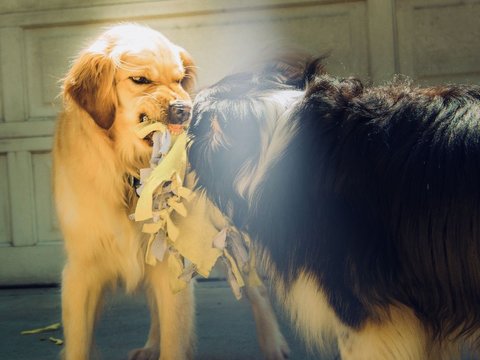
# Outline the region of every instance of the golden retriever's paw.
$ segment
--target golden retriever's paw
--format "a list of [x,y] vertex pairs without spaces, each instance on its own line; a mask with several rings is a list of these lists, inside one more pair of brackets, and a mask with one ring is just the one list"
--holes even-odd
[[270,336],[264,340],[262,344],[261,343],[261,348],[266,360],[285,360],[289,358],[290,353],[290,349],[285,339],[281,333]]
[[130,352],[128,358],[128,360],[158,360],[160,355],[159,350],[160,349],[148,348],[138,348],[140,349],[135,349]]

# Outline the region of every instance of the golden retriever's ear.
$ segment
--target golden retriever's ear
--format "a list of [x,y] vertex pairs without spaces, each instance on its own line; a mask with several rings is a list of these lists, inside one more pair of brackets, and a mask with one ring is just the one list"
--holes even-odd
[[115,116],[116,106],[115,77],[115,66],[112,60],[104,54],[87,50],[76,60],[64,81],[64,96],[69,96],[92,117],[99,126],[105,129],[109,129],[113,123]]
[[196,67],[192,57],[187,51],[182,48],[178,47],[181,60],[185,69],[185,76],[181,82],[182,88],[191,95],[195,87],[197,74],[196,71]]

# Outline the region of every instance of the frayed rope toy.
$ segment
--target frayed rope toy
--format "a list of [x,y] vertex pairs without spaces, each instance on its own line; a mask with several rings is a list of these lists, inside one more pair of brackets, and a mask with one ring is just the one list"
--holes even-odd
[[[34,329],[21,331],[20,335],[33,335],[42,334],[46,332],[53,332],[61,329],[61,323],[55,323],[48,326],[43,327]],[[40,337],[39,341],[45,341],[47,340],[52,343],[58,346],[59,346],[63,345],[63,340],[52,336],[47,337],[49,338],[41,337]]]
[[138,125],[135,133],[142,139],[153,133],[152,137],[153,145],[149,168],[140,169],[140,185],[136,191],[139,196],[135,211],[131,218],[143,223],[142,231],[149,235],[144,262],[153,266],[159,261],[167,261],[170,274],[170,284],[172,291],[177,292],[185,288],[188,282],[197,274],[207,278],[219,257],[227,266],[227,277],[233,292],[237,299],[241,299],[243,286],[257,286],[262,283],[255,270],[253,251],[249,239],[238,232],[206,197],[203,193],[195,194],[183,185],[186,181],[187,157],[186,152],[187,136],[183,129],[179,131],[178,127],[171,129],[162,123],[146,121]]

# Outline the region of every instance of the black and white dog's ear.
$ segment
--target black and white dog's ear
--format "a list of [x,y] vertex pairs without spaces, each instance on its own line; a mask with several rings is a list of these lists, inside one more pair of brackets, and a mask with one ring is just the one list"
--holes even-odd
[[328,55],[323,55],[310,60],[306,65],[304,69],[303,77],[304,87],[305,88],[314,80],[316,76],[322,75],[326,74],[325,65],[325,61],[327,57],[328,59]]
[[284,85],[298,89],[305,89],[307,85],[314,77],[325,73],[324,62],[328,55],[316,57],[314,57],[307,53],[299,51],[290,52],[288,51],[277,55],[268,61],[261,72],[261,76],[278,83]]

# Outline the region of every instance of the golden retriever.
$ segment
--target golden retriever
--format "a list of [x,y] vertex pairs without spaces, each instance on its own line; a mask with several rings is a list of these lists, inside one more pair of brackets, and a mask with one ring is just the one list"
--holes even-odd
[[[128,293],[139,287],[145,287],[151,311],[151,327],[145,347],[130,352],[130,359],[164,359],[177,360],[193,358],[194,350],[194,301],[192,285],[174,295],[169,287],[167,261],[159,262],[154,266],[144,264],[146,241],[138,225],[128,217],[134,210],[136,199],[128,178],[138,175],[138,169],[146,167],[151,154],[152,138],[139,139],[134,131],[137,124],[147,118],[167,124],[188,122],[190,116],[191,102],[189,94],[194,87],[195,69],[191,56],[184,50],[153,29],[135,24],[123,24],[109,28],[78,56],[65,78],[63,89],[64,110],[57,122],[53,151],[54,168],[53,172],[55,201],[61,228],[64,236],[67,259],[62,278],[62,312],[65,340],[63,355],[67,360],[88,359],[91,354],[93,330],[104,291],[121,282]],[[288,347],[280,331],[269,302],[260,289],[247,289],[259,332],[260,345],[268,359],[282,359],[287,356]]]
[[110,28],[79,55],[65,78],[63,91],[64,111],[58,121],[53,149],[55,202],[65,242],[67,261],[63,271],[62,288],[62,313],[65,337],[65,359],[89,359],[94,325],[103,291],[120,280],[128,292],[144,284],[149,295],[152,317],[151,329],[145,348],[132,353],[131,358],[158,359],[160,350],[162,359],[184,359],[193,357],[194,335],[194,299],[191,287],[175,295],[169,289],[167,266],[164,261],[154,267],[145,265],[144,256],[145,246],[139,227],[127,217],[133,210],[134,203],[128,177],[147,165],[151,152],[150,142],[137,138],[134,128],[146,116],[168,124],[170,110],[174,104],[183,104],[187,114],[191,105],[188,91],[193,88],[194,70],[193,61],[186,51],[172,43],[158,32],[143,26],[127,24]]

